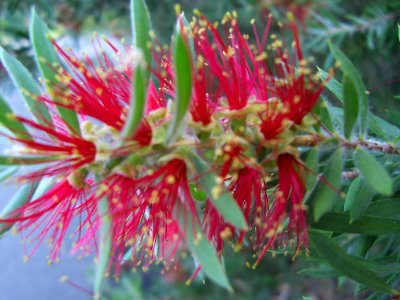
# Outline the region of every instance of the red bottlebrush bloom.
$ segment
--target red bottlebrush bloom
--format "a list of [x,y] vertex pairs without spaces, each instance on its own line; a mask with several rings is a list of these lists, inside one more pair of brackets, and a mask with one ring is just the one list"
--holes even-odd
[[[171,52],[168,50],[163,49],[163,48],[157,40],[154,41],[158,44],[153,48],[154,69],[152,67],[152,73],[155,79],[150,81],[154,88],[153,92],[148,94],[148,101],[147,105],[152,102],[156,104],[155,109],[163,107],[165,108],[167,101],[167,97],[174,97],[174,84],[175,76],[171,56]],[[152,98],[151,94],[154,95]]]
[[132,179],[119,175],[114,175],[103,180],[99,187],[99,192],[92,197],[98,200],[103,197],[107,198],[111,220],[111,231],[113,260],[117,262],[117,272],[127,250],[131,248],[132,253],[128,256],[133,262],[135,266],[141,265],[145,268],[149,267],[154,261],[162,260],[167,264],[172,262],[174,258],[182,239],[182,235],[185,230],[181,228],[178,201],[183,205],[182,209],[190,214],[190,218],[198,222],[197,211],[188,186],[185,161],[173,159],[149,175],[136,179]]
[[[87,56],[83,60],[79,60],[73,52],[69,53],[61,48],[54,40],[53,43],[57,50],[68,66],[71,71],[63,69],[59,72],[59,83],[54,86],[53,92],[57,100],[57,105],[63,106],[75,111],[84,116],[91,117],[119,131],[122,130],[129,104],[131,100],[131,81],[133,70],[140,63],[142,59],[138,51],[132,48],[125,47],[125,59],[121,59],[121,52],[110,41],[106,40],[114,54],[114,58],[109,55],[103,50],[99,51],[97,47],[101,47],[101,43],[96,38],[96,42],[100,45],[94,47],[96,54],[96,62]],[[142,145],[146,145],[150,144],[152,135],[151,128],[144,119],[132,138]],[[54,102],[45,96],[40,99],[46,102]],[[153,97],[153,93],[149,93],[150,97]]]
[[[266,194],[266,187],[261,174],[251,167],[245,167],[239,171],[238,178],[230,184],[230,189],[232,190],[233,196],[241,209],[249,224],[250,237],[249,241],[251,244],[260,245],[261,241],[262,241],[261,232],[262,227],[266,220],[269,209],[269,205],[268,198]],[[245,236],[246,232],[241,232],[237,242],[241,245]]]
[[[97,66],[91,58],[86,56],[84,60],[80,60],[73,52],[68,53],[64,50],[55,42],[53,43],[58,52],[64,60],[71,70],[71,73],[64,69],[60,73],[59,84],[55,86],[55,94],[58,100],[58,104],[74,110],[84,115],[92,117],[106,124],[119,130],[123,125],[123,110],[129,102],[130,98],[130,81],[132,69],[129,64],[117,66],[112,58],[104,52],[100,53],[95,46],[97,57]],[[65,93],[66,89],[69,92]]]
[[212,119],[212,113],[217,109],[217,104],[215,100],[215,96],[212,90],[214,82],[214,77],[212,73],[208,71],[204,65],[203,59],[201,56],[196,59],[198,59],[198,63],[196,67],[193,71],[193,86],[192,99],[190,107],[190,112],[194,122],[198,122],[205,126],[211,123]]
[[[296,158],[289,154],[283,154],[278,157],[278,170],[279,178],[278,189],[275,195],[275,199],[272,205],[266,224],[264,225],[263,234],[269,239],[267,243],[263,248],[258,258],[257,263],[262,259],[268,249],[272,248],[277,240],[286,245],[290,240],[296,253],[302,248],[308,246],[307,227],[305,215],[305,207],[302,202],[305,194],[305,188],[301,173],[301,167]],[[289,213],[289,224],[287,229],[284,229],[283,223]]]
[[[215,83],[215,77],[205,65],[204,59],[200,54],[197,58],[197,66],[194,66],[193,73],[191,74],[193,81],[192,101],[189,108],[193,121],[200,123],[205,126],[211,123],[211,117],[217,105],[216,101],[213,99],[218,99],[220,97],[213,94],[213,86]],[[154,60],[156,61],[156,66],[153,70],[153,74],[158,81],[158,90],[152,80],[149,86],[147,103],[146,108],[146,113],[147,115],[149,110],[155,110],[158,108],[166,107],[166,97],[170,96],[172,99],[175,95],[175,85],[174,87],[175,76],[172,64],[171,52],[162,51],[162,47],[158,45],[153,53]],[[193,57],[194,61],[197,57]]]
[[248,242],[255,248],[260,245],[264,240],[262,236],[262,228],[267,219],[268,211],[268,199],[265,190],[265,185],[257,171],[250,167],[245,167],[238,172],[237,179],[232,182],[229,187],[232,192],[233,196],[240,208],[241,208],[250,228],[248,232],[243,231],[237,232],[236,229],[225,221],[214,207],[211,201],[207,201],[206,206],[204,210],[203,225],[210,241],[212,241],[218,253],[222,253],[225,240],[233,238],[238,246],[242,245],[246,236],[248,236]]
[[162,108],[166,108],[166,101],[164,97],[164,93],[159,90],[163,89],[162,87],[158,90],[154,84],[152,80],[150,80],[148,89],[147,94],[147,100],[145,110],[145,114],[148,115],[153,111],[155,111],[158,109]]
[[234,232],[231,225],[226,223],[224,219],[217,210],[214,206],[210,200],[207,200],[203,213],[202,225],[207,235],[207,237],[212,243],[216,250],[219,255],[221,255],[223,250],[226,239],[233,237]]
[[58,156],[59,159],[56,162],[40,171],[29,174],[24,178],[31,178],[61,174],[69,174],[83,166],[94,161],[96,154],[96,147],[94,143],[86,140],[79,136],[68,133],[65,124],[57,121],[53,116],[54,124],[46,126],[34,122],[23,117],[14,117],[20,122],[32,129],[33,132],[32,139],[28,138],[25,139],[7,136],[7,138],[15,142],[24,147],[23,154],[35,156],[39,155],[46,156]]
[[287,50],[282,49],[282,41],[277,39],[272,43],[272,47],[276,55],[273,74],[270,78],[269,88],[270,96],[275,97],[266,102],[266,111],[261,116],[261,124],[260,129],[265,139],[274,139],[285,130],[296,124],[300,124],[303,119],[312,109],[315,105],[323,89],[324,84],[312,75],[310,70],[307,66],[307,61],[303,57],[298,32],[296,25],[292,23],[291,27],[294,39],[294,53],[291,57]]
[[17,224],[18,231],[23,232],[26,237],[29,241],[36,242],[36,246],[32,250],[31,254],[36,250],[40,243],[48,237],[51,248],[49,259],[51,261],[58,259],[63,241],[67,233],[72,219],[77,216],[78,207],[85,198],[85,191],[89,188],[88,186],[78,187],[73,186],[66,178],[55,185],[43,195],[36,199],[34,199],[21,207],[15,210],[5,219],[0,219],[0,223],[10,223]]
[[[32,138],[9,138],[25,147],[21,153],[40,158],[51,156],[43,170],[36,171],[23,177],[29,180],[63,175],[59,182],[41,197],[28,203],[0,221],[4,223],[17,223],[21,231],[39,232],[33,239],[39,242],[49,235],[53,246],[50,255],[51,261],[58,258],[62,242],[73,217],[81,217],[74,249],[86,252],[97,251],[99,239],[105,227],[109,228],[108,237],[111,242],[111,255],[108,268],[114,267],[118,275],[122,263],[130,259],[135,267],[141,266],[146,269],[155,262],[163,261],[167,267],[172,264],[179,248],[183,245],[188,230],[193,230],[189,246],[199,246],[218,264],[218,258],[199,231],[203,230],[218,255],[222,255],[226,239],[259,252],[258,262],[275,245],[292,245],[296,253],[308,244],[303,199],[305,193],[301,165],[294,156],[285,153],[287,147],[275,147],[277,141],[286,130],[296,130],[313,107],[321,94],[323,85],[310,72],[302,54],[296,27],[291,25],[294,38],[293,52],[285,49],[283,42],[274,38],[271,45],[266,46],[271,22],[270,18],[260,39],[254,24],[256,45],[250,45],[248,36],[240,32],[235,14],[227,14],[222,23],[226,38],[203,16],[191,23],[190,45],[192,74],[183,74],[192,77],[189,122],[183,122],[171,144],[164,137],[169,134],[174,107],[184,119],[186,103],[170,105],[176,98],[175,84],[176,76],[171,53],[153,40],[153,61],[146,66],[151,76],[147,87],[132,87],[133,73],[136,67],[144,62],[141,52],[131,47],[120,50],[106,39],[110,51],[102,50],[100,41],[95,38],[95,57],[79,59],[73,52],[66,51],[52,41],[67,68],[50,66],[57,75],[48,94],[37,98],[50,107],[53,124],[41,125],[22,117],[16,117],[32,134]],[[206,159],[197,165],[204,173],[217,171],[216,183],[205,180],[202,187],[211,188],[206,194],[223,198],[232,204],[235,211],[229,212],[207,199],[204,207],[193,200],[188,181],[189,161],[197,151],[204,151]],[[121,133],[131,105],[133,88],[147,89],[147,99],[143,117],[133,136],[123,140]],[[55,105],[75,111],[81,124],[81,133],[75,132],[55,113]],[[274,200],[270,202],[266,192],[266,172],[275,172],[277,165],[278,182]],[[81,187],[86,175],[98,181]],[[204,263],[204,256],[199,255],[194,249],[200,264]],[[283,146],[295,147],[289,139]],[[204,208],[202,219],[198,214],[198,208]],[[223,190],[224,194],[214,193],[213,188]],[[17,163],[34,160],[15,159]],[[195,270],[196,275],[207,263]],[[200,130],[210,130],[206,135]]]
[[[236,19],[232,19],[227,22],[232,23],[232,29],[229,33],[229,43],[225,42],[220,34],[217,30],[205,17],[201,17],[200,23],[199,27],[194,30],[195,34],[194,37],[197,54],[204,58],[204,62],[206,62],[210,73],[213,75],[218,82],[218,87],[216,92],[216,96],[223,95],[226,97],[228,108],[232,110],[237,110],[245,107],[248,101],[250,94],[250,81],[246,54],[241,46],[243,38],[240,34],[237,29]],[[205,29],[209,29],[213,38],[212,43],[207,35],[208,31]]]

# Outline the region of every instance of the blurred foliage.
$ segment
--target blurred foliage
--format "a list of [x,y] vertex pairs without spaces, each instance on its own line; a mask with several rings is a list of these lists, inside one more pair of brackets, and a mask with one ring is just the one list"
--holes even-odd
[[119,281],[109,280],[104,298],[108,300],[121,300],[125,299],[150,300],[161,299],[165,300],[174,299],[191,299],[195,300],[206,299],[211,300],[228,299],[232,300],[291,299],[300,299],[306,295],[314,299],[350,299],[354,297],[351,289],[352,285],[348,282],[342,285],[340,291],[338,290],[339,280],[327,279],[321,279],[321,276],[303,276],[296,274],[301,269],[309,270],[313,265],[301,259],[293,261],[291,256],[277,255],[268,255],[258,267],[254,270],[246,266],[245,256],[239,256],[230,249],[226,250],[225,257],[226,269],[235,292],[230,294],[222,288],[208,282],[204,285],[200,275],[189,285],[185,283],[193,270],[191,258],[184,260],[177,270],[172,270],[160,276],[161,269],[153,268],[146,273],[137,271],[132,273],[127,263]]

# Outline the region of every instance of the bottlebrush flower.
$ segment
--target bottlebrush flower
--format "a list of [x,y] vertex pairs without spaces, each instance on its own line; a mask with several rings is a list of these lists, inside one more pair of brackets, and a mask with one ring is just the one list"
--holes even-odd
[[24,176],[25,179],[37,179],[43,176],[54,176],[60,174],[70,174],[81,167],[94,161],[96,154],[96,147],[94,143],[86,140],[79,136],[70,134],[67,130],[67,126],[61,121],[56,118],[58,117],[53,117],[53,125],[42,125],[26,118],[18,116],[14,116],[14,118],[32,130],[32,137],[23,138],[6,135],[9,140],[19,145],[16,152],[22,155],[35,157],[39,155],[45,157],[55,157],[50,165],[38,171],[36,171]]
[[[35,98],[50,108],[53,124],[40,124],[23,117],[14,117],[32,132],[32,137],[8,137],[24,147],[19,156],[48,158],[44,167],[21,177],[26,180],[34,181],[52,176],[58,183],[43,195],[15,210],[12,214],[0,219],[2,223],[16,223],[19,230],[40,232],[33,238],[39,242],[47,236],[52,240],[51,260],[57,259],[64,238],[73,217],[80,217],[74,251],[80,250],[84,253],[100,251],[103,225],[109,223],[110,254],[107,270],[114,268],[118,275],[122,263],[129,259],[135,267],[142,266],[145,270],[154,263],[162,261],[166,266],[173,265],[178,250],[188,247],[196,250],[201,259],[204,250],[214,258],[214,264],[218,265],[226,243],[233,242],[257,252],[259,262],[268,250],[276,246],[292,245],[295,253],[308,246],[303,199],[305,192],[301,163],[296,156],[287,153],[293,146],[290,139],[279,145],[286,131],[296,132],[297,128],[316,103],[324,84],[312,75],[303,56],[296,27],[292,23],[293,49],[286,49],[286,44],[271,35],[272,43],[268,44],[271,22],[269,18],[261,39],[254,24],[255,45],[251,44],[250,37],[240,31],[235,13],[226,15],[222,22],[222,31],[201,15],[179,34],[187,35],[180,50],[194,61],[189,61],[192,81],[185,93],[191,90],[191,101],[182,105],[177,101],[180,85],[174,83],[183,75],[176,71],[171,51],[163,47],[153,38],[152,62],[145,66],[151,75],[147,86],[132,86],[133,75],[137,67],[142,65],[143,57],[139,50],[129,46],[118,47],[105,38],[105,42],[94,39],[94,58],[80,58],[71,51],[63,49],[55,40],[51,42],[67,67],[50,66],[57,76],[49,91]],[[142,120],[132,136],[123,140],[124,125],[130,108],[133,88],[147,93]],[[191,175],[206,176],[212,172],[217,182],[202,181],[210,190],[205,192],[210,198],[203,202],[195,202],[189,189]],[[185,120],[186,106],[190,115],[189,122],[182,122],[183,131],[177,130],[173,143],[165,139],[176,107],[180,108],[178,120]],[[75,132],[55,113],[60,106],[76,112],[81,132]],[[199,172],[190,161],[200,154],[204,154],[198,165],[206,165],[205,170]],[[236,207],[237,213],[233,214],[215,201],[225,201]],[[272,177],[270,190],[276,189],[275,195],[267,194],[267,185]],[[106,203],[107,209],[103,213],[101,203]],[[202,268],[200,260],[195,275]],[[209,131],[202,136],[198,131]],[[204,230],[206,243],[202,242]]]
[[[249,98],[251,89],[249,84],[251,84],[249,75],[251,71],[250,66],[247,61],[247,54],[242,46],[245,42],[237,27],[237,23],[235,17],[229,20],[232,26],[229,30],[229,43],[225,42],[222,37],[213,24],[212,24],[204,17],[200,15],[200,20],[194,30],[194,39],[198,55],[203,58],[200,60],[207,65],[210,73],[218,83],[218,85],[214,94],[219,98],[223,95],[226,99],[229,109],[233,110],[237,110],[245,107]],[[212,35],[213,41],[208,37],[208,33]]]
[[[308,246],[307,229],[305,214],[305,207],[302,202],[305,194],[305,187],[303,182],[301,165],[297,161],[295,157],[290,154],[282,154],[277,158],[279,180],[277,190],[270,212],[263,227],[262,231],[268,242],[264,245],[256,263],[258,264],[268,249],[275,247],[275,242],[278,242],[285,246],[290,242],[292,245],[295,254],[303,248]],[[289,223],[286,229],[283,224],[288,215],[289,217]]]
[[[69,68],[69,70],[60,68],[58,78],[59,82],[54,87],[52,91],[56,100],[56,104],[73,110],[84,116],[93,118],[115,129],[119,132],[123,127],[131,97],[131,82],[133,71],[143,60],[140,53],[132,47],[125,46],[125,49],[120,50],[115,46],[109,40],[105,39],[114,56],[109,55],[103,48],[101,43],[97,37],[94,41],[94,47],[96,54],[96,62],[86,55],[81,61],[70,49],[69,53],[63,49],[54,41],[52,41],[54,46]],[[135,134],[132,139],[143,145],[148,145],[151,140],[151,129],[148,123],[144,120]],[[45,95],[40,100],[51,104],[54,100],[50,99]],[[149,96],[154,96],[150,92]]]
[[232,181],[229,188],[232,192],[234,198],[242,210],[245,217],[249,225],[249,231],[238,231],[231,225],[225,221],[215,208],[212,203],[208,200],[204,209],[203,226],[208,235],[208,238],[213,242],[218,253],[222,254],[225,242],[229,240],[233,240],[237,247],[242,247],[245,237],[250,244],[250,248],[255,249],[261,245],[265,240],[262,234],[263,225],[268,222],[269,202],[265,191],[266,187],[262,179],[262,175],[253,168],[246,166],[238,172],[237,179]]
[[301,46],[296,25],[292,22],[291,27],[294,40],[293,44],[294,52],[291,56],[288,50],[283,49],[283,45],[282,41],[276,38],[271,46],[275,53],[275,59],[272,71],[274,75],[269,78],[270,83],[268,84],[270,97],[266,104],[266,109],[261,115],[261,122],[260,129],[263,135],[266,140],[276,138],[284,131],[291,128],[293,125],[300,124],[305,116],[311,112],[323,90],[324,83],[320,81],[319,77],[312,74],[302,53]]
[[[51,247],[48,261],[52,262],[59,259],[60,252],[64,238],[67,234],[72,220],[84,212],[87,213],[87,209],[78,214],[79,208],[85,197],[85,193],[90,187],[90,182],[87,183],[81,182],[79,187],[72,185],[68,179],[63,179],[44,194],[38,198],[31,201],[17,209],[4,219],[0,219],[0,223],[10,223],[17,224],[17,230],[23,233],[29,243],[35,242],[36,244],[30,253],[30,255],[34,252],[42,241],[46,238]],[[84,217],[89,217],[86,213]],[[80,227],[78,231],[83,230]]]
[[[180,215],[198,222],[197,211],[189,190],[186,165],[184,161],[179,159],[173,159],[145,176],[130,178],[125,175],[113,175],[104,179],[99,185],[96,193],[91,196],[90,202],[97,202],[104,196],[107,200],[109,217],[111,221],[112,253],[112,260],[116,262],[117,274],[121,263],[128,259],[132,261],[135,267],[141,266],[146,270],[152,263],[162,261],[167,265],[172,263],[186,231]],[[131,251],[128,257],[124,254]],[[76,245],[80,247],[85,245]]]

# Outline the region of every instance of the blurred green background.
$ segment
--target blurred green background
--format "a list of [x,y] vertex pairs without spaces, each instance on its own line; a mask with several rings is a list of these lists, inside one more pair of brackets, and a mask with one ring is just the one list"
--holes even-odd
[[[369,97],[372,110],[386,119],[386,110],[400,109],[399,100],[395,96],[400,94],[400,44],[398,39],[397,24],[400,19],[400,1],[388,0],[363,1],[335,0],[231,0],[224,1],[196,0],[176,1],[172,0],[147,0],[156,34],[161,41],[168,42],[175,22],[175,4],[179,3],[189,20],[194,8],[199,8],[210,20],[219,20],[226,11],[234,10],[238,12],[240,26],[243,32],[251,33],[250,20],[255,18],[261,31],[269,14],[273,14],[276,20],[285,22],[288,10],[297,15],[304,51],[315,58],[315,64],[326,70],[333,66],[334,61],[328,50],[327,43],[329,39],[345,52],[360,71],[370,92]],[[348,285],[344,285],[329,268],[310,269],[315,264],[303,256],[293,262],[291,257],[278,254],[274,259],[270,254],[255,271],[246,267],[246,254],[242,257],[227,250],[225,261],[230,277],[236,291],[235,295],[227,295],[225,291],[210,284],[204,286],[199,277],[189,288],[184,283],[194,269],[190,259],[185,260],[179,270],[161,276],[157,267],[148,273],[132,273],[129,265],[125,266],[119,283],[110,280],[106,299],[299,299],[303,296],[309,296],[313,299],[357,299],[352,294]],[[40,15],[47,21],[56,39],[68,36],[72,47],[78,48],[82,52],[90,43],[90,37],[94,31],[105,33],[114,37],[130,38],[129,1],[95,0],[78,1],[74,0],[60,1],[49,0],[28,1],[2,0],[0,4],[0,45],[20,58],[25,65],[34,70],[31,48],[27,31],[31,6],[35,6]],[[6,80],[5,70],[0,67],[0,81]],[[341,74],[336,74],[339,80]]]

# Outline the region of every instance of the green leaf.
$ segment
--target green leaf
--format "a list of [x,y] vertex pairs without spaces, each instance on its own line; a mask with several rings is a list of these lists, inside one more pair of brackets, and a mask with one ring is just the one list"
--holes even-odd
[[357,91],[359,108],[360,125],[361,135],[363,136],[367,133],[368,111],[368,99],[366,93],[366,89],[361,77],[359,73],[352,63],[340,49],[335,46],[332,42],[329,42],[329,47],[331,52],[335,58],[340,64],[340,67],[344,74],[349,77],[352,81],[354,85],[355,90]]
[[367,215],[372,215],[386,217],[396,217],[400,216],[400,198],[391,198],[387,199],[384,199],[371,203],[366,212]]
[[124,138],[128,139],[132,137],[139,125],[142,119],[146,101],[147,90],[150,76],[151,55],[151,51],[150,47],[151,43],[151,39],[150,32],[152,27],[151,25],[150,16],[146,4],[144,0],[131,0],[130,12],[131,14],[131,24],[133,40],[133,45],[142,52],[145,64],[139,64],[134,71],[132,86],[132,93],[129,114],[123,128],[122,135]]
[[361,179],[362,178],[358,177],[354,179],[350,185],[346,195],[346,197],[344,205],[344,211],[348,211],[350,210],[357,195],[361,187]]
[[102,286],[103,282],[106,275],[110,260],[111,254],[111,244],[112,240],[111,233],[111,218],[108,213],[108,207],[107,198],[102,198],[98,204],[99,215],[101,219],[100,222],[99,251],[98,258],[95,275],[94,282],[94,298],[97,300],[101,300]]
[[372,114],[371,113],[370,124],[370,131],[378,137],[387,141],[393,141],[399,138],[400,136],[400,129],[392,124],[383,119]]
[[343,82],[344,104],[344,133],[346,138],[348,139],[351,137],[353,130],[358,118],[359,109],[358,96],[357,91],[353,82],[347,75],[343,75]]
[[44,177],[40,182],[37,187],[33,195],[32,199],[36,200],[42,196],[55,185],[57,181],[56,180],[54,177]]
[[318,172],[318,147],[314,147],[309,153],[305,162],[306,166],[309,168],[309,172],[307,172],[306,181],[306,186],[308,191],[310,191],[314,186],[317,180]]
[[31,111],[39,122],[43,124],[52,124],[52,119],[47,108],[44,104],[37,101],[35,97],[41,95],[41,92],[39,88],[29,72],[17,59],[7,53],[4,49],[0,47],[0,59],[3,65],[7,71],[12,80],[14,84],[17,88],[26,102]]
[[138,66],[134,72],[134,77],[132,85],[132,92],[131,103],[128,117],[126,122],[123,128],[122,136],[127,139],[131,138],[134,134],[140,123],[143,115],[147,93],[146,92],[146,88],[148,84],[148,80],[149,78],[146,74],[145,70]]
[[398,37],[400,43],[400,24],[396,24],[398,25]]
[[[58,56],[49,38],[49,29],[45,23],[32,8],[30,30],[30,37],[33,45],[36,62],[42,75],[48,92],[51,98],[56,102],[55,96],[52,90],[55,85],[56,85],[57,81],[55,69],[59,64]],[[80,134],[80,127],[76,113],[72,110],[60,106],[56,104],[57,109],[61,117],[70,128],[72,134]]]
[[344,98],[343,93],[342,84],[334,78],[333,77],[329,75],[329,73],[318,67],[318,70],[321,77],[321,80],[327,80],[328,77],[329,79],[329,80],[326,85],[327,89],[333,93],[340,102],[344,102]]
[[198,188],[195,183],[190,183],[189,186],[192,197],[196,200],[202,202],[207,200],[207,193],[203,191],[198,189]]
[[191,53],[187,43],[187,34],[184,29],[182,20],[179,17],[178,21],[178,25],[180,29],[174,37],[173,58],[174,58],[176,79],[175,80],[175,89],[176,93],[175,102],[175,107],[172,118],[172,122],[169,126],[167,134],[167,143],[170,143],[175,140],[176,136],[181,128],[182,123],[188,110],[191,98],[192,88],[192,62]]
[[322,97],[320,97],[318,105],[314,106],[313,112],[317,114],[319,117],[321,122],[329,131],[334,132],[335,132],[335,127],[334,127],[330,113],[329,105],[327,101]]
[[2,182],[4,181],[14,174],[19,168],[18,166],[9,166],[11,167],[7,167],[1,168],[0,173],[0,182]]
[[391,122],[398,127],[400,127],[400,113],[393,111],[387,110],[386,112],[389,117]]
[[331,106],[333,105],[328,105],[327,108],[331,117],[333,125],[337,132],[342,135],[343,134],[344,122],[344,113],[342,108]]
[[312,268],[303,269],[297,272],[297,274],[307,276],[314,278],[336,278],[339,276],[338,272],[328,265],[323,264],[325,265],[320,264],[318,267]]
[[[27,184],[20,188],[14,196],[8,203],[6,207],[1,211],[0,215],[0,219],[6,219],[11,217],[14,218],[18,217],[18,215],[12,215],[12,212],[27,203],[31,200],[37,186],[36,182]],[[0,223],[0,236],[10,229],[13,225],[13,223]]]
[[62,159],[62,158],[63,157],[59,156],[31,157],[32,156],[6,156],[0,155],[0,166],[24,165],[30,165],[46,163]]
[[310,232],[310,244],[312,248],[317,254],[321,258],[339,272],[352,279],[372,289],[382,291],[391,294],[397,292],[375,273],[361,264],[356,258],[346,253],[334,240],[327,237],[320,233],[314,232]]
[[384,167],[367,151],[359,147],[356,149],[354,157],[355,159],[355,164],[360,171],[363,176],[368,184],[377,192],[384,195],[391,195],[393,192],[393,180]]
[[323,216],[320,220],[312,225],[313,228],[329,231],[341,233],[354,233],[372,235],[379,235],[400,234],[400,221],[396,219],[374,216],[367,215],[363,215],[358,218],[351,223],[350,222],[350,215],[347,211],[347,213],[328,213]]
[[[356,257],[358,256],[354,257],[362,264],[366,267],[372,269],[376,272],[392,273],[396,273],[400,272],[400,266],[396,264],[397,264],[397,257],[387,257],[387,256],[382,259],[373,260],[369,258],[367,259],[366,259],[362,257]],[[395,265],[389,265],[391,264],[395,264]]]
[[30,134],[29,133],[26,129],[24,125],[15,119],[15,116],[12,110],[0,93],[0,124],[1,124],[12,132],[17,138],[30,140],[32,139]]
[[240,229],[247,230],[247,223],[242,211],[234,199],[231,194],[226,188],[223,183],[218,181],[219,178],[212,171],[208,164],[196,155],[192,155],[191,159],[195,166],[197,173],[201,175],[200,180],[199,178],[201,188],[205,190],[209,198],[213,204],[220,214],[224,217],[225,221]]
[[151,33],[152,27],[149,12],[145,0],[131,0],[130,12],[131,16],[131,24],[133,40],[133,45],[142,51],[147,64],[150,64],[152,59],[151,49],[149,47],[151,40],[150,31]]
[[343,150],[340,148],[336,150],[330,159],[322,175],[322,179],[317,184],[313,198],[315,199],[314,206],[314,219],[317,220],[327,212],[331,210],[336,201],[337,192],[340,188],[341,182],[341,176],[343,167],[342,164],[343,154]]
[[352,183],[347,194],[344,206],[344,211],[350,211],[350,222],[352,222],[360,216],[365,213],[369,206],[374,195],[374,192],[370,189],[372,188],[361,179],[363,178],[357,177]]
[[[225,288],[231,291],[232,290],[225,272],[218,257],[214,247],[210,243],[198,223],[189,218],[190,214],[186,212],[186,221],[185,216],[181,216],[181,223],[186,225],[185,229],[188,246],[193,255],[194,255],[201,266],[205,274],[212,280],[216,283]],[[194,232],[196,235],[195,237]]]
[[[190,27],[191,29],[189,21],[187,20],[183,12],[182,12],[179,17],[182,21],[183,27],[185,31],[186,36],[185,36],[188,40],[188,44],[191,51],[191,56],[193,60],[195,59],[196,55],[194,44],[193,36]],[[177,22],[175,28],[175,34],[177,34],[180,30],[180,26],[179,22]]]

